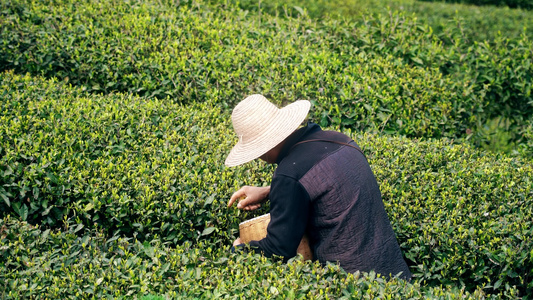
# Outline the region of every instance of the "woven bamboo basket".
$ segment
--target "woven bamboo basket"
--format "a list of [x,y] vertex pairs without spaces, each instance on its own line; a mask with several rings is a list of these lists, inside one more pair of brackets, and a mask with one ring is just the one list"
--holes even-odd
[[[239,230],[241,242],[248,243],[253,240],[257,241],[262,239],[266,237],[267,233],[267,227],[270,220],[270,214],[265,214],[243,222],[239,224]],[[309,244],[308,237],[304,235],[297,249],[297,253],[302,255],[305,260],[312,260],[313,256]]]

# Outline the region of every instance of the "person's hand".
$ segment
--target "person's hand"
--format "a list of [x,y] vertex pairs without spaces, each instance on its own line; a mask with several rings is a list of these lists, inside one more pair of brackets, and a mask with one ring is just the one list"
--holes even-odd
[[243,186],[237,191],[232,195],[228,203],[228,207],[231,207],[235,201],[239,200],[237,204],[237,208],[242,209],[249,211],[254,210],[260,208],[262,203],[266,200],[269,194],[270,190],[270,186],[266,187]]
[[233,246],[236,247],[238,245],[242,244],[242,242],[240,238],[238,238],[233,242]]

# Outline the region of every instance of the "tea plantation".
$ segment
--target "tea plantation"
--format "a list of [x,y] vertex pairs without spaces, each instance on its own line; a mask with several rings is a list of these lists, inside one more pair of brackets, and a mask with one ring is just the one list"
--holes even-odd
[[[346,2],[345,10],[325,1],[296,2],[208,1],[52,1],[4,0],[0,5],[0,299],[170,298],[385,299],[531,299],[533,295],[533,102],[531,91],[533,68],[533,48],[529,24],[531,15],[520,9],[410,2],[411,15],[399,10],[400,0],[386,9],[385,2]],[[234,254],[228,251],[242,221],[267,212],[269,205],[251,213],[225,207],[230,195],[242,185],[268,185],[274,167],[256,161],[237,168],[225,168],[223,162],[235,141],[230,118],[232,106],[251,93],[261,93],[281,105],[303,98],[313,102],[309,118],[328,129],[340,130],[354,138],[363,149],[378,180],[389,217],[414,278],[410,283],[396,279],[388,281],[373,273],[348,274],[333,264],[322,266],[296,258],[286,263],[254,255]],[[499,17],[479,37],[472,33],[473,13],[480,10]],[[436,7],[460,7],[455,20],[437,14],[430,18],[423,17]],[[495,131],[511,151],[488,151]],[[363,3],[367,10],[351,14],[349,10]],[[496,33],[504,22],[511,31]],[[505,17],[523,15],[513,21]]]

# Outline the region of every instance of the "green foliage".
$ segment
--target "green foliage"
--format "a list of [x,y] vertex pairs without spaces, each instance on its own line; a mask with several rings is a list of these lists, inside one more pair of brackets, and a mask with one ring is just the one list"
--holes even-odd
[[[514,39],[518,38],[525,33],[529,38],[533,37],[533,16],[530,11],[517,9],[510,9],[506,7],[479,6],[449,3],[453,2],[468,2],[466,1],[438,1],[392,0],[287,0],[283,1],[279,0],[243,0],[241,1],[230,1],[243,9],[256,12],[266,13],[282,17],[296,17],[303,14],[315,19],[330,18],[342,18],[354,20],[362,20],[370,16],[386,15],[390,11],[403,13],[407,16],[414,16],[421,22],[430,26],[436,35],[444,37],[449,29],[459,27],[465,39],[471,42],[491,41],[502,33],[505,38]],[[213,0],[213,2],[226,3],[226,0]]]
[[162,296],[150,295],[146,295],[148,296],[144,296],[139,299],[143,300],[165,300],[166,298]]
[[229,214],[221,205],[229,199],[228,193],[243,184],[242,178],[267,178],[266,174],[225,168],[223,164],[227,151],[233,143],[229,119],[220,109],[205,102],[194,106],[184,106],[168,100],[147,99],[125,95],[95,96],[67,87],[64,82],[47,81],[5,73],[0,85],[5,94],[0,117],[0,143],[2,147],[0,161],[1,211],[14,212],[23,220],[36,224],[57,226],[65,216],[73,217],[88,226],[99,224],[108,230],[117,230],[130,234],[140,234],[143,239],[159,235],[174,243],[192,241],[209,236],[224,237],[224,244],[236,229],[227,227],[241,220],[238,215]]
[[[413,65],[412,70],[431,70],[438,69],[444,75],[442,89],[449,94],[442,94],[444,99],[449,99],[450,110],[453,116],[444,115],[446,125],[451,119],[462,120],[456,127],[455,135],[463,137],[465,133],[476,129],[475,123],[484,123],[494,118],[501,117],[510,120],[513,141],[519,140],[519,132],[526,126],[525,121],[533,112],[531,77],[533,72],[533,52],[529,50],[533,45],[527,38],[511,41],[500,36],[491,43],[486,42],[470,45],[464,41],[460,30],[451,30],[447,38],[450,46],[443,46],[442,42],[434,36],[429,28],[417,24],[416,20],[403,19],[398,16],[390,16],[364,22],[365,26],[349,25],[332,21],[336,26],[336,50],[350,57],[372,53],[394,57],[404,64]],[[436,137],[445,136],[452,137],[449,133],[455,130],[442,127],[442,136],[437,129],[431,130],[432,134],[425,135]],[[446,113],[447,109],[433,107],[427,108],[422,105],[422,109],[429,109]],[[434,75],[421,81],[438,80]],[[415,97],[407,90],[407,100]],[[407,102],[404,107],[409,108],[417,106]],[[422,123],[426,120],[435,120],[435,118],[421,118]],[[398,121],[405,121],[407,117],[400,117]],[[430,102],[438,104],[434,97]],[[382,85],[379,89],[383,90],[388,87]],[[397,101],[404,97],[393,97]],[[437,121],[432,125],[436,126],[441,123]],[[425,78],[418,74],[416,78]],[[386,36],[385,40],[378,36]],[[394,82],[400,82],[395,77]],[[409,116],[410,112],[403,111]],[[421,125],[415,128],[422,129]],[[389,58],[389,62],[395,59]]]
[[513,139],[513,134],[509,130],[511,124],[510,120],[499,117],[488,121],[486,124],[478,126],[478,130],[476,134],[472,134],[472,136],[468,137],[477,143],[479,147],[486,150],[495,152],[499,150],[509,153],[516,149],[516,144],[515,146],[513,142],[509,142]]
[[533,170],[530,162],[503,156],[490,155],[465,146],[456,146],[445,140],[435,141],[414,141],[381,137],[374,137],[361,145],[369,152],[369,160],[378,180],[389,216],[406,257],[413,262],[411,269],[423,282],[445,284],[459,282],[469,288],[481,286],[488,290],[498,290],[505,286],[509,287],[516,286],[526,295],[532,292],[533,283],[530,271],[533,266],[533,242],[530,238],[533,226]]
[[533,113],[530,79],[533,73],[532,42],[525,36],[510,40],[500,36],[493,41],[472,43],[465,37],[462,26],[448,26],[442,35],[436,36],[430,27],[414,18],[398,14],[370,16],[361,21],[326,19],[318,21],[300,14],[298,18],[281,18],[266,14],[252,14],[227,3],[215,5],[167,2],[157,3],[113,1],[107,2],[94,1],[84,2],[66,0],[60,3],[24,0],[13,0],[3,4],[0,30],[1,48],[0,65],[5,69],[59,78],[92,92],[128,92],[147,97],[163,99],[168,96],[178,103],[213,101],[229,108],[250,93],[261,93],[280,103],[305,98],[314,100],[316,109],[312,119],[323,125],[375,132],[385,132],[412,137],[439,137],[462,138],[478,124],[499,116],[510,119],[514,143],[523,129],[525,119]]
[[517,297],[516,290],[512,289],[499,295],[487,295],[480,289],[470,293],[463,288],[422,286],[418,281],[411,283],[396,279],[386,281],[372,273],[347,274],[331,263],[324,267],[295,258],[286,264],[255,255],[244,255],[230,254],[227,247],[217,249],[205,245],[169,247],[158,241],[142,243],[136,240],[115,236],[107,238],[95,229],[79,235],[79,226],[66,222],[63,230],[46,230],[7,217],[0,220],[0,246],[2,250],[0,257],[0,294],[3,299],[78,299],[82,298],[109,299],[123,298],[132,299],[205,299],[220,298],[243,299],[373,299],[377,298],[402,299],[438,298],[445,299],[496,299]]
[[[434,29],[416,17],[394,12],[384,14],[374,11],[354,19],[309,18],[307,7],[294,5],[270,9],[242,10],[229,1],[157,1],[47,1],[11,0],[0,3],[0,124],[0,283],[0,298],[206,298],[219,297],[264,298],[450,298],[514,298],[533,294],[533,239],[533,168],[530,159],[533,147],[533,101],[531,96],[533,47],[526,29],[523,36],[487,33],[489,40],[474,39],[474,22],[457,13],[454,21],[432,20],[445,25]],[[414,276],[412,283],[395,280],[385,282],[374,274],[347,274],[333,265],[324,267],[296,260],[283,264],[256,256],[228,254],[228,246],[237,234],[238,223],[269,209],[245,213],[225,207],[230,194],[241,185],[267,185],[273,168],[254,161],[242,168],[226,169],[222,162],[235,141],[230,122],[229,108],[250,93],[261,93],[280,104],[303,98],[314,101],[310,119],[328,128],[340,129],[353,136],[364,149],[379,182],[386,208]],[[468,139],[478,144],[515,143],[523,158],[491,154],[447,140],[420,140],[371,134],[388,133],[410,137]],[[478,10],[502,15],[516,30],[515,10]],[[325,3],[316,1],[315,12],[328,11]]]
[[532,152],[533,146],[533,119],[529,119],[527,127],[526,125],[524,129],[522,132],[523,137],[526,142],[527,140],[527,145],[522,145],[522,147],[518,150],[522,152],[524,156],[533,157],[533,150]]
[[[506,136],[495,138],[503,141],[500,147],[489,149],[511,153],[518,148],[528,147],[521,133],[527,125],[525,119],[532,114],[531,83],[531,38],[533,34],[533,18],[530,12],[503,8],[442,4],[403,0],[393,1],[321,1],[285,1],[270,0],[264,1],[238,1],[241,8],[279,16],[297,16],[303,14],[315,18],[326,18],[337,15],[350,20],[354,20],[356,24],[337,22],[327,27],[339,29],[339,35],[329,43],[343,48],[339,52],[349,54],[343,59],[347,60],[357,55],[366,55],[369,51],[378,55],[391,54],[407,63],[428,68],[438,68],[448,81],[444,83],[450,94],[442,96],[449,99],[467,98],[456,103],[478,103],[461,107],[453,104],[455,114],[463,112],[463,119],[455,134],[463,139],[474,131],[473,145],[494,144],[495,137],[485,129],[487,124],[500,117],[510,123],[506,125]],[[389,8],[394,12],[405,12],[405,16],[412,14],[414,18],[397,18],[403,14],[393,14],[390,18],[383,16],[389,14]],[[405,132],[391,125],[387,132]],[[431,131],[433,137],[439,137],[439,130]],[[386,85],[379,82],[380,90],[387,89]],[[396,120],[403,123],[408,118],[404,116]],[[420,123],[424,123],[431,118],[422,118]],[[423,81],[439,79],[426,77]],[[357,47],[341,47],[352,44]],[[344,43],[339,38],[347,37]],[[443,127],[443,131],[454,131]],[[476,96],[480,99],[469,99]],[[432,124],[437,126],[438,120]]]
[[[488,5],[503,6],[507,6],[513,8],[521,8],[530,10],[533,9],[533,0],[445,0],[442,2],[463,3],[478,5]],[[425,1],[432,1],[430,0],[422,0]],[[436,0],[441,1],[443,0]]]
[[[64,218],[75,221],[81,233],[95,226],[102,228],[104,234],[135,238],[142,243],[158,240],[169,245],[193,245],[200,248],[221,249],[230,244],[237,235],[238,224],[243,220],[264,213],[267,207],[257,212],[245,213],[226,208],[226,203],[233,191],[241,185],[266,185],[273,169],[257,162],[238,168],[224,168],[223,161],[235,141],[228,112],[207,101],[189,106],[174,103],[171,99],[149,99],[119,94],[104,96],[90,95],[63,82],[4,73],[1,85],[4,92],[0,121],[0,142],[2,154],[0,160],[1,211],[30,222],[60,228]],[[494,155],[477,151],[465,145],[454,145],[448,140],[421,141],[366,134],[358,136],[348,131],[365,150],[380,185],[385,204],[399,241],[417,281],[429,286],[450,285],[462,287],[472,293],[478,287],[488,294],[512,293],[515,289],[522,295],[531,294],[533,259],[531,233],[533,223],[533,166],[529,160]]]

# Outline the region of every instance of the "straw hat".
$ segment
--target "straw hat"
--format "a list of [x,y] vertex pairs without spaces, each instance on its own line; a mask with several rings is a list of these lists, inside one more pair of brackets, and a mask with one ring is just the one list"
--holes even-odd
[[225,161],[225,165],[230,167],[240,165],[253,160],[263,155],[280,143],[296,130],[306,117],[310,108],[310,102],[306,100],[298,100],[280,109],[270,102],[262,95],[256,94],[248,97],[239,103],[234,109],[232,113],[232,119],[234,130],[239,139],[238,143],[233,147]]

